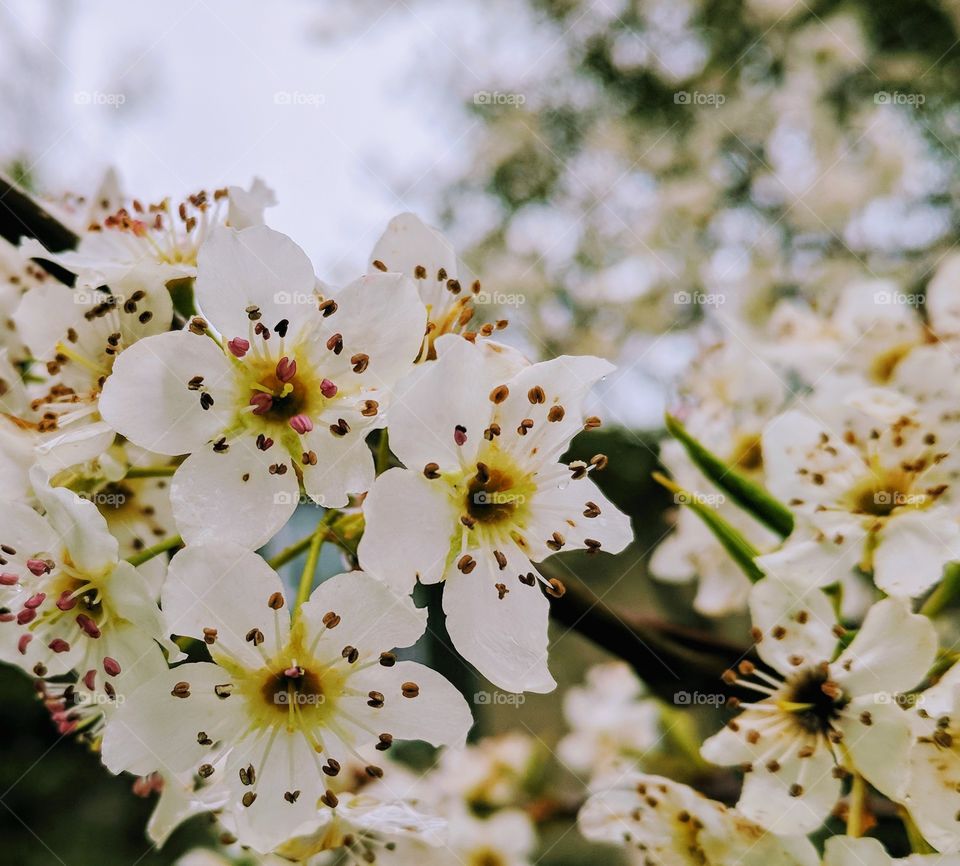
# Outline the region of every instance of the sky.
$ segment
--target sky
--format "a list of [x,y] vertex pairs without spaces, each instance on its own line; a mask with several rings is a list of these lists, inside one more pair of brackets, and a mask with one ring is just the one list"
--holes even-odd
[[448,14],[429,4],[385,3],[249,2],[245,0],[176,0],[159,4],[124,4],[95,0],[74,6],[62,0],[3,0],[0,7],[3,36],[4,108],[13,115],[0,132],[0,152],[24,152],[42,185],[86,193],[109,164],[118,168],[126,193],[150,200],[262,177],[275,189],[280,204],[268,216],[273,226],[292,235],[312,256],[322,277],[335,281],[356,273],[389,217],[410,208],[429,218],[444,184],[467,164],[467,153],[457,140],[463,117],[459,94],[443,82],[442,70],[457,60],[438,35]]

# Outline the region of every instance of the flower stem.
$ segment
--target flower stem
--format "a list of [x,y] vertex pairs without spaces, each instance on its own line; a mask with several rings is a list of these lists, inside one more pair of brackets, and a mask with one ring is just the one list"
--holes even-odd
[[858,773],[854,773],[849,798],[849,804],[847,816],[847,835],[856,838],[862,836],[864,828],[865,805],[867,788],[863,777]]
[[179,466],[173,465],[160,465],[156,466],[134,466],[129,469],[125,477],[130,478],[150,478],[171,477],[176,471]]
[[179,535],[173,535],[150,547],[146,548],[138,553],[127,558],[127,561],[134,566],[138,566],[163,553],[172,549],[183,546],[183,538]]
[[932,618],[938,614],[952,601],[960,595],[960,563],[949,563],[946,567],[941,581],[920,608],[920,613]]
[[292,609],[296,611],[309,596],[313,586],[313,579],[319,559],[321,548],[329,533],[328,528],[329,523],[338,512],[332,509],[324,514],[309,539],[308,553],[300,581],[296,598]]

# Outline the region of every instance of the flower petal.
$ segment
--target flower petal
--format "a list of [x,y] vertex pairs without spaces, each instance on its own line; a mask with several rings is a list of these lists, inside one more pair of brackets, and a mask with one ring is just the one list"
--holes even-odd
[[219,540],[228,541],[253,549],[262,546],[281,529],[295,509],[299,501],[299,487],[295,473],[287,469],[282,474],[269,471],[277,456],[274,451],[260,451],[251,436],[242,436],[230,442],[228,450],[223,452],[206,449],[195,452],[178,468],[171,485],[171,500],[175,519],[180,532],[189,543],[196,544]]
[[955,516],[945,506],[926,510],[913,510],[895,514],[883,528],[878,539],[878,545],[873,555],[874,579],[877,586],[889,595],[908,597],[919,596],[940,580],[945,564],[960,557],[960,527]]
[[836,625],[836,619],[830,602],[825,594],[815,589],[801,595],[788,586],[767,577],[754,585],[749,597],[749,605],[753,624],[761,633],[756,648],[762,659],[782,673],[787,674],[795,670],[797,657],[803,660],[801,664],[812,666],[832,659],[838,639],[833,631]]
[[312,301],[315,279],[312,263],[301,248],[287,236],[261,224],[240,230],[216,228],[200,248],[195,290],[197,303],[202,313],[215,328],[228,339],[247,336],[251,325],[246,309],[251,306],[259,308],[263,324],[272,330],[281,320],[311,313],[319,315]]
[[[141,447],[162,454],[177,455],[187,453],[199,447],[229,425],[236,402],[233,398],[233,370],[220,348],[211,339],[182,330],[162,334],[142,340],[120,353],[104,386],[100,402],[100,414],[114,429]],[[200,389],[191,387],[189,383],[200,375],[203,379]],[[202,394],[210,394],[201,405]]]
[[264,649],[271,654],[286,645],[289,634],[289,613],[270,608],[267,602],[279,592],[283,597],[283,585],[277,573],[258,555],[239,545],[222,541],[191,545],[178,552],[170,562],[167,579],[162,591],[162,606],[169,633],[202,639],[214,629],[214,640],[209,649],[215,660],[222,651],[255,669],[263,663],[263,654],[248,637],[252,629],[258,629],[263,637]]

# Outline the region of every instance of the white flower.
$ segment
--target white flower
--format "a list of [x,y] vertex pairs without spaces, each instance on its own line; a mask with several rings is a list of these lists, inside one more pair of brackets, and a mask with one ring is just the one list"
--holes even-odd
[[827,596],[816,590],[801,598],[789,588],[768,579],[757,583],[751,593],[750,605],[758,654],[777,674],[771,675],[745,661],[739,673],[756,676],[756,682],[730,675],[730,679],[765,696],[759,702],[744,705],[743,712],[703,744],[702,755],[720,765],[750,765],[737,808],[750,819],[775,832],[811,833],[826,819],[840,795],[841,779],[847,772],[857,772],[884,794],[894,797],[903,784],[902,771],[910,741],[907,719],[892,696],[920,683],[933,661],[938,643],[932,623],[893,598],[874,604],[852,643],[833,662],[837,641],[835,619]]
[[77,276],[76,286],[80,289],[94,289],[106,285],[116,292],[120,284],[164,285],[172,280],[195,277],[197,268],[198,251],[214,229],[226,222],[238,230],[263,223],[263,210],[276,203],[273,192],[257,178],[248,191],[235,186],[210,192],[202,191],[176,204],[165,198],[161,203],[144,205],[136,200],[86,227],[75,250],[57,253],[48,252],[38,241],[24,241],[20,248],[24,255],[53,261]]
[[[322,583],[290,619],[279,578],[258,556],[238,546],[227,544],[189,546],[172,558],[161,604],[172,632],[206,639],[213,662],[181,665],[138,688],[110,720],[103,741],[103,762],[114,772],[125,770],[143,775],[158,769],[175,774],[194,770],[202,777],[212,775],[219,760],[230,796],[225,807],[232,815],[240,839],[266,852],[287,839],[323,806],[335,809],[338,801],[326,780],[337,775],[358,749],[375,744],[384,752],[395,739],[423,739],[436,744],[462,745],[472,721],[465,700],[443,677],[422,665],[397,659],[389,650],[416,642],[425,627],[426,613],[397,598],[386,586],[360,572],[339,575]],[[383,771],[371,763],[365,772],[376,778]]]
[[330,300],[315,296],[315,279],[309,258],[289,238],[262,226],[239,231],[217,229],[201,250],[195,296],[205,319],[219,331],[222,341],[186,330],[159,335],[122,354],[103,392],[100,412],[120,433],[146,449],[169,455],[190,454],[174,475],[171,493],[175,518],[182,535],[191,543],[224,538],[255,549],[275,535],[298,505],[301,484],[310,498],[329,507],[345,505],[349,494],[366,491],[374,479],[374,464],[364,438],[371,429],[382,427],[390,387],[413,366],[422,338],[426,315],[411,281],[398,274],[376,274],[354,281]]
[[536,742],[529,736],[515,731],[498,736],[486,737],[464,749],[444,751],[439,762],[428,778],[429,789],[467,802],[471,807],[480,810],[503,807],[516,802],[535,770],[539,758]]
[[35,446],[37,461],[52,473],[95,458],[110,447],[115,437],[114,431],[99,415],[99,400],[104,384],[120,354],[139,339],[167,331],[174,312],[169,294],[163,286],[118,282],[113,287],[114,294],[92,290],[71,289],[61,284],[50,281],[33,288],[26,293],[14,316],[17,329],[35,359],[45,364],[48,377],[31,403],[31,412],[21,419],[39,433]]
[[762,569],[780,578],[820,586],[840,580],[855,566],[872,573],[876,586],[891,595],[918,596],[940,579],[944,565],[960,555],[960,530],[955,505],[956,461],[947,454],[951,443],[940,428],[911,410],[912,403],[897,392],[874,390],[851,396],[858,409],[838,433],[802,412],[789,411],[771,422],[764,435],[764,459],[768,489],[799,516],[797,528],[781,550],[757,559]]
[[378,477],[364,504],[366,527],[359,549],[359,560],[368,571],[404,592],[411,592],[418,578],[423,584],[445,581],[443,600],[447,628],[456,649],[495,685],[514,691],[548,692],[556,686],[547,666],[548,603],[540,588],[542,578],[534,565],[561,549],[619,552],[631,541],[630,521],[603,496],[587,473],[606,459],[598,455],[592,465],[579,461],[568,466],[558,461],[574,435],[584,428],[582,403],[591,386],[612,368],[598,358],[567,356],[528,366],[506,381],[496,379],[501,369],[469,341],[451,334],[438,340],[438,360],[427,366],[390,413],[391,448],[407,468],[395,468]]
[[529,866],[537,839],[533,823],[526,813],[518,809],[502,809],[487,817],[477,817],[460,806],[451,804],[447,813],[448,829],[444,842],[438,846],[428,846],[422,842],[400,842],[394,851],[388,851],[377,857],[377,861],[385,866],[416,863],[420,866],[447,866],[452,863],[476,866]]
[[689,787],[663,777],[633,773],[626,776],[616,785],[592,795],[581,808],[578,817],[578,828],[587,839],[619,845],[638,852],[641,858],[638,862],[668,864],[672,866],[816,866],[818,859],[813,845],[801,835],[774,835],[737,812],[704,797]]
[[306,862],[312,857],[323,852],[342,851],[358,863],[373,862],[380,851],[393,849],[398,843],[411,840],[433,847],[441,845],[448,824],[444,819],[419,812],[407,802],[400,800],[383,802],[376,798],[363,794],[344,793],[339,796],[340,801],[336,809],[322,808],[313,819],[300,827],[294,837],[279,845],[274,851],[281,857],[298,862]]
[[656,745],[659,738],[659,710],[655,702],[646,698],[644,686],[629,666],[622,661],[592,666],[587,673],[585,686],[568,688],[563,701],[564,716],[572,730],[558,743],[557,752],[562,762],[578,773],[586,773],[593,779],[601,778],[624,760],[637,761]]
[[138,796],[148,797],[155,793],[159,795],[146,827],[148,837],[159,847],[163,845],[178,826],[191,817],[220,809],[227,801],[229,794],[227,787],[219,782],[197,776],[193,772],[176,775],[160,772],[154,772],[135,780],[133,790]]
[[960,702],[960,667],[954,665],[938,683],[918,696],[910,717],[913,739],[907,770],[908,782],[902,801],[922,834],[937,850],[950,853],[960,853],[960,831],[957,820],[960,809]]
[[931,854],[931,855],[916,854],[903,858],[892,858],[878,839],[870,838],[855,838],[847,836],[835,836],[826,840],[823,862],[823,866],[895,866],[900,863],[904,866],[960,866],[960,856]]
[[118,558],[118,544],[94,505],[66,489],[51,487],[39,466],[30,472],[35,494],[46,513],[43,517],[21,503],[0,503],[0,658],[44,678],[75,670],[89,691],[116,692],[115,682],[121,674],[151,663],[151,655],[158,651],[154,641],[160,641],[172,655],[180,654],[166,638],[160,614],[148,583],[135,567]]

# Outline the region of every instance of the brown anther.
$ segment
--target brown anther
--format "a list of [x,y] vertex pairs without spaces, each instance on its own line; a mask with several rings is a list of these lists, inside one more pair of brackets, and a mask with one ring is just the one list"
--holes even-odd
[[354,664],[359,658],[359,651],[354,647],[349,645],[344,647],[341,653],[342,657],[350,664]]
[[522,436],[525,436],[529,430],[533,428],[535,422],[531,419],[527,418],[521,421],[517,428],[517,433]]
[[596,454],[590,460],[590,464],[593,468],[594,471],[603,471],[607,466],[609,461],[607,456],[603,454]]
[[374,747],[379,751],[387,751],[392,746],[393,740],[393,736],[388,733],[381,733],[378,738],[378,742]]
[[255,792],[246,792],[243,796],[241,801],[243,806],[247,808],[251,806],[256,799],[257,795]]
[[395,654],[391,652],[382,652],[379,657],[379,665],[386,667],[392,667],[396,664],[397,658]]
[[462,573],[467,574],[471,573],[475,568],[477,563],[470,554],[465,554],[457,561],[457,567]]
[[198,316],[194,316],[190,320],[188,327],[190,332],[196,335],[204,335],[208,329],[208,323],[202,318]]
[[264,641],[264,636],[261,630],[257,628],[252,628],[246,633],[245,640],[251,643],[255,646],[261,645]]
[[328,317],[332,315],[337,311],[338,307],[337,303],[330,298],[319,303],[318,308],[324,317]]
[[267,603],[269,608],[276,610],[282,609],[285,603],[283,593],[278,591],[271,594]]
[[410,699],[416,698],[420,692],[419,686],[415,683],[408,680],[401,685],[401,692],[404,697]]
[[540,386],[535,386],[528,390],[527,398],[530,403],[534,405],[545,403],[546,397],[544,389]]
[[332,791],[328,789],[319,799],[322,803],[332,809],[337,807],[339,801],[336,795]]
[[423,471],[424,476],[430,480],[434,480],[440,477],[439,466],[437,463],[432,462],[425,465]]
[[181,681],[176,683],[171,691],[171,695],[183,699],[190,697],[190,683],[183,681]]
[[597,504],[591,501],[587,501],[585,504],[585,508],[583,512],[583,516],[589,518],[596,518],[601,514],[601,510]]
[[553,551],[559,551],[565,544],[565,539],[563,535],[556,531],[552,534],[551,538],[546,541],[546,546]]
[[341,621],[341,617],[333,611],[329,611],[322,617],[322,622],[325,627],[329,629],[335,628]]
[[368,698],[367,705],[373,708],[383,708],[385,700],[383,694],[377,691],[370,691],[368,694]]
[[224,684],[218,684],[214,686],[214,692],[216,696],[222,700],[230,697],[233,689],[233,685],[229,683]]
[[496,583],[495,588],[498,594],[498,599],[503,600],[505,596],[509,593],[509,590],[504,583]]
[[588,555],[594,555],[600,552],[602,545],[600,541],[592,538],[584,538],[584,544]]
[[334,333],[326,342],[326,348],[338,355],[343,351],[343,341],[341,333]]
[[499,569],[502,570],[506,569],[508,563],[507,558],[502,552],[498,550],[494,550],[493,553],[498,565]]
[[329,757],[325,765],[322,766],[322,772],[329,777],[335,777],[341,772],[341,765],[336,759]]
[[364,401],[361,411],[361,415],[364,417],[375,417],[378,413],[379,409],[379,405],[377,401],[370,399]]
[[354,372],[359,374],[364,372],[368,368],[369,362],[369,356],[364,353],[357,353],[352,356],[350,360],[351,365]]
[[206,627],[203,628],[204,642],[208,645],[213,645],[216,641],[218,632],[216,628]]
[[566,592],[566,586],[556,577],[548,579],[545,589],[546,593],[551,596],[556,598],[560,598],[564,596]]
[[379,260],[373,260],[372,264],[374,268],[382,272],[386,272],[388,270],[386,264]]
[[365,769],[366,774],[372,778],[382,778],[384,774],[383,770],[379,767],[375,765],[367,765]]

